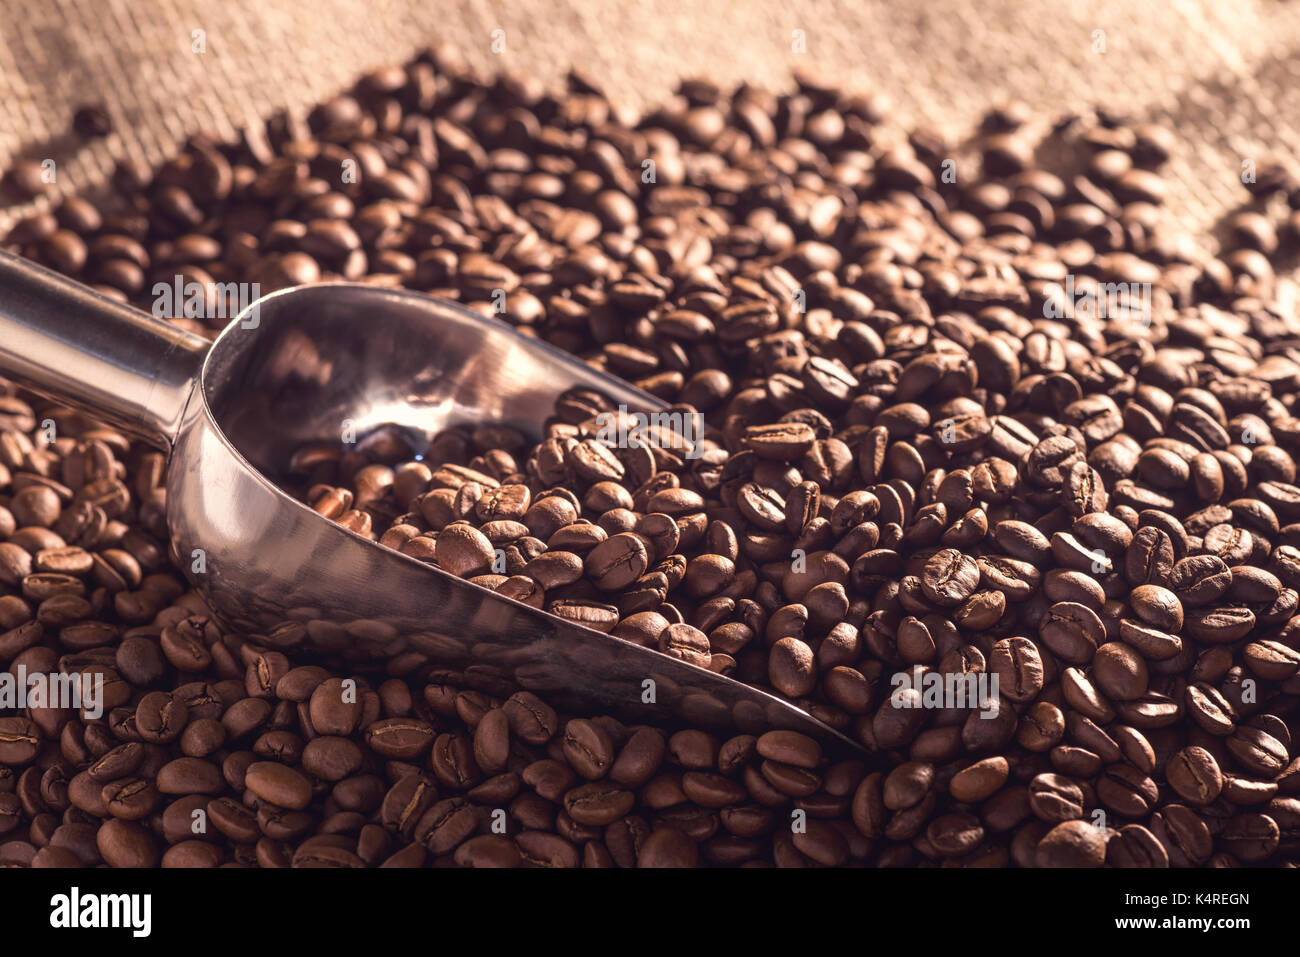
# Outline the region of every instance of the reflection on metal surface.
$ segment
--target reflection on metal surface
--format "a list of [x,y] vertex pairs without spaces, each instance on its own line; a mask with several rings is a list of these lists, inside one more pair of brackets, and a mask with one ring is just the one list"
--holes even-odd
[[[258,323],[235,319],[209,350],[192,397],[185,386],[196,374],[203,342],[95,295],[52,273],[0,255],[0,374],[92,411],[107,402],[116,425],[173,448],[166,498],[173,556],[220,617],[270,647],[317,651],[359,662],[401,659],[403,674],[427,664],[458,673],[465,685],[494,693],[516,685],[537,691],[565,710],[609,709],[629,719],[658,723],[675,716],[694,725],[751,732],[788,727],[855,749],[858,745],[789,703],[725,677],[526,606],[362,538],[312,511],[282,490],[291,453],[308,442],[339,437],[347,421],[359,437],[378,426],[396,426],[421,439],[462,422],[500,422],[536,437],[558,394],[577,385],[597,390],[634,411],[660,408],[660,401],[506,325],[416,293],[350,284],[323,284],[279,292],[256,303]],[[89,386],[79,378],[87,369],[108,377]],[[194,572],[194,552],[202,549],[205,571]]]

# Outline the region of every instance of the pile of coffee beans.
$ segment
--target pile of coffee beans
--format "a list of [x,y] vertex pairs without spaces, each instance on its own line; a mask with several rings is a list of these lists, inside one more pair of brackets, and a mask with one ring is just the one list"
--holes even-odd
[[[317,511],[385,545],[537,607],[781,694],[864,745],[865,757],[834,754],[788,731],[726,739],[699,730],[626,726],[611,716],[561,715],[531,693],[479,688],[458,672],[352,674],[325,661],[296,661],[216,622],[166,559],[161,456],[21,394],[0,399],[0,666],[104,677],[105,714],[32,705],[0,716],[0,864],[395,866],[447,865],[1292,866],[1300,856],[1300,485],[1300,321],[1280,270],[1300,242],[1300,181],[1285,166],[1261,162],[1217,258],[1160,214],[1171,134],[1108,112],[1066,119],[1035,143],[1015,105],[988,114],[969,154],[928,129],[897,134],[882,102],[800,78],[786,95],[691,80],[660,110],[633,117],[578,73],[559,94],[515,74],[480,79],[442,51],[375,73],[304,119],[281,115],[229,145],[198,138],[158,171],[121,167],[115,207],[74,199],[18,223],[5,245],[147,309],[154,282],[258,283],[261,292],[332,277],[414,288],[495,316],[628,379],[708,424],[697,444],[607,442],[608,402],[584,391],[563,395],[541,441],[495,425],[448,431],[420,450],[394,440],[303,450],[295,463],[302,492]],[[186,327],[215,331],[233,314],[216,291]],[[991,701],[931,699],[934,682],[991,689]]]
[[[75,706],[49,698],[0,717],[0,866],[383,866],[682,866],[758,862],[842,864],[867,858],[873,843],[865,834],[884,826],[880,774],[856,759],[833,762],[811,738],[784,731],[722,738],[699,731],[627,726],[612,718],[563,716],[528,691],[501,697],[455,687],[456,674],[350,675],[292,661],[249,636],[225,633],[166,560],[159,522],[161,455],[132,448],[124,437],[63,410],[0,398],[0,532],[0,655],[7,677],[77,675],[89,690]],[[45,418],[54,422],[60,437],[50,446],[31,440]]]

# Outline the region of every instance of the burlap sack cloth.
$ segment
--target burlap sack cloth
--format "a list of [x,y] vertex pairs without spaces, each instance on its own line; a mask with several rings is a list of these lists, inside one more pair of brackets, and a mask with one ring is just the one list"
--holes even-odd
[[[682,76],[708,76],[730,84],[742,80],[784,90],[795,68],[855,90],[885,92],[898,107],[900,124],[925,123],[953,137],[965,136],[988,106],[1013,98],[1025,101],[1041,125],[1063,112],[1103,105],[1169,125],[1184,144],[1167,171],[1173,180],[1168,211],[1203,231],[1247,198],[1240,181],[1242,160],[1300,155],[1300,3],[1281,0],[792,0],[528,0],[513,3],[461,0],[0,0],[0,169],[16,154],[57,160],[56,195],[102,188],[118,155],[162,161],[189,132],[204,128],[224,135],[278,108],[300,109],[343,88],[368,68],[404,60],[421,47],[448,42],[485,73],[507,65],[555,82],[575,63],[601,82],[614,100],[641,107],[662,100]],[[73,110],[92,101],[106,104],[116,129],[109,138],[88,145],[69,131]],[[0,230],[23,209],[0,207]],[[199,30],[207,52],[196,52]]]

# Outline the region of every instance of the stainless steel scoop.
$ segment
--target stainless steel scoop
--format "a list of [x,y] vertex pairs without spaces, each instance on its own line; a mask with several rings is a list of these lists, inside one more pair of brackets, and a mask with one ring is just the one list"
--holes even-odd
[[166,507],[173,557],[221,619],[280,650],[313,650],[345,658],[419,665],[421,657],[463,675],[464,684],[492,693],[517,685],[536,691],[566,710],[605,709],[638,721],[666,723],[676,717],[700,726],[755,732],[792,728],[854,749],[858,745],[797,707],[736,681],[529,607],[365,539],[316,513],[281,489],[292,453],[309,442],[338,436],[347,419],[359,437],[381,426],[397,426],[424,439],[456,423],[504,422],[536,438],[559,393],[576,386],[594,389],[636,412],[661,408],[661,401],[503,323],[416,293],[355,284],[322,284],[285,290],[262,298],[230,323],[212,344],[24,260],[0,252],[0,375],[79,408],[170,452]]

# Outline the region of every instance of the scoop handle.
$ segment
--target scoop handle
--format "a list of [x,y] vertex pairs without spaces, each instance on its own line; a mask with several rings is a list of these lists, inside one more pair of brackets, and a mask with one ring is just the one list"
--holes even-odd
[[170,452],[209,344],[202,337],[183,331],[140,310],[98,294],[86,286],[22,258],[0,251],[0,376],[90,414]]

